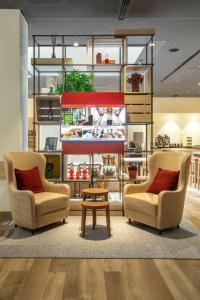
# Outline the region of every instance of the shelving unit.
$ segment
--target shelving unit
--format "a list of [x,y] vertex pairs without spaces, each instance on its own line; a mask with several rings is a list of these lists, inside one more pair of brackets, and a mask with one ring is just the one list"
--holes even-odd
[[[113,35],[79,35],[75,36],[69,35],[56,35],[56,44],[52,45],[52,35],[33,35],[33,57],[31,61],[33,68],[33,94],[34,102],[33,125],[33,130],[36,134],[33,140],[33,147],[34,151],[44,151],[44,141],[48,131],[50,138],[54,136],[58,138],[58,143],[57,152],[49,153],[45,153],[45,155],[58,155],[61,160],[61,175],[59,180],[69,183],[73,186],[78,185],[81,189],[84,185],[91,186],[98,186],[109,183],[110,187],[115,184],[120,186],[115,189],[121,192],[125,183],[128,182],[144,181],[148,172],[146,163],[148,155],[152,153],[153,149],[153,107],[152,103],[153,91],[153,42],[154,30],[151,29],[139,30],[116,30]],[[127,141],[125,148],[124,155],[117,157],[117,177],[100,180],[94,177],[94,172],[95,162],[105,169],[106,165],[95,161],[94,155],[91,155],[88,163],[88,172],[91,174],[87,180],[75,179],[67,179],[66,175],[69,159],[66,155],[61,153],[61,143],[59,142],[60,130],[60,97],[52,94],[51,86],[55,87],[56,83],[63,84],[63,80],[64,74],[72,72],[74,69],[82,73],[93,74],[92,82],[96,91],[120,91],[124,92],[126,108]],[[133,159],[138,157],[142,158],[142,163],[136,163],[138,170],[136,179],[132,179],[128,177],[127,169],[128,163],[133,163]],[[128,76],[134,73],[140,74],[142,78],[142,82],[139,86],[139,91],[132,90],[132,86],[127,82]],[[112,63],[97,63],[96,56],[101,51],[103,61],[107,53]],[[48,115],[50,101],[53,112],[53,118],[49,120]],[[73,47],[73,42],[78,42],[80,47]],[[138,136],[138,142],[134,143],[133,136]],[[76,186],[75,198],[78,195]],[[52,54],[57,57],[51,58]]]

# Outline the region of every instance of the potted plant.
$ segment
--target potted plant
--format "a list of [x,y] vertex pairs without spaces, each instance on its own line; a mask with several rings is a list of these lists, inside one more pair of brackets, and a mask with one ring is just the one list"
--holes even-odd
[[64,76],[64,83],[62,84],[57,84],[56,88],[55,89],[55,93],[59,95],[63,93],[64,92],[91,92],[95,91],[95,90],[91,82],[92,78],[93,78],[93,74],[88,74],[79,72],[78,70],[75,70],[69,73],[66,73],[62,76]]

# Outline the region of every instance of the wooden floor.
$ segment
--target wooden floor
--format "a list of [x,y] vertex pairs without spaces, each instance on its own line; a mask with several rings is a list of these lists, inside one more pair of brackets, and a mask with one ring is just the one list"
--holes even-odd
[[43,299],[47,300],[58,299],[91,299],[98,300],[111,299],[115,300],[134,299],[151,299],[155,300],[176,299],[191,299],[198,300],[200,295],[200,261],[168,260],[153,260],[148,259],[144,260],[122,259],[111,260],[93,259],[5,259],[1,260],[0,279],[0,299],[36,300]]
[[[49,300],[69,299],[74,300],[92,299],[97,300],[111,299],[116,300],[132,300],[136,299],[143,300],[163,300],[167,299],[194,300],[200,299],[200,260],[145,259],[0,259],[0,299],[19,300],[38,300],[42,299]],[[196,196],[187,203],[184,210],[184,214],[188,221],[196,228],[200,231],[200,197]]]

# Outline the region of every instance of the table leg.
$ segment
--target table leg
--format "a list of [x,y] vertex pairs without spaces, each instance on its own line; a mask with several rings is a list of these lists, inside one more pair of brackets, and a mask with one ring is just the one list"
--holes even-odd
[[107,226],[107,230],[108,236],[111,236],[110,219],[110,211],[109,207],[110,206],[106,207],[106,216]]
[[108,201],[108,193],[106,193],[105,196],[105,201]]
[[81,225],[82,234],[83,238],[85,236],[85,232],[86,220],[87,209],[88,208],[84,207],[82,209],[82,227]]
[[96,209],[94,209],[92,210],[93,216],[93,231],[95,229],[96,223]]

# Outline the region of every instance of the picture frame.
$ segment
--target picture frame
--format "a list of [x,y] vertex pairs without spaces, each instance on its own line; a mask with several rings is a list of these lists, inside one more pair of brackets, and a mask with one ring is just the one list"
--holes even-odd
[[45,149],[43,150],[48,151],[56,151],[57,147],[57,143],[58,139],[57,137],[46,137],[45,145]]

